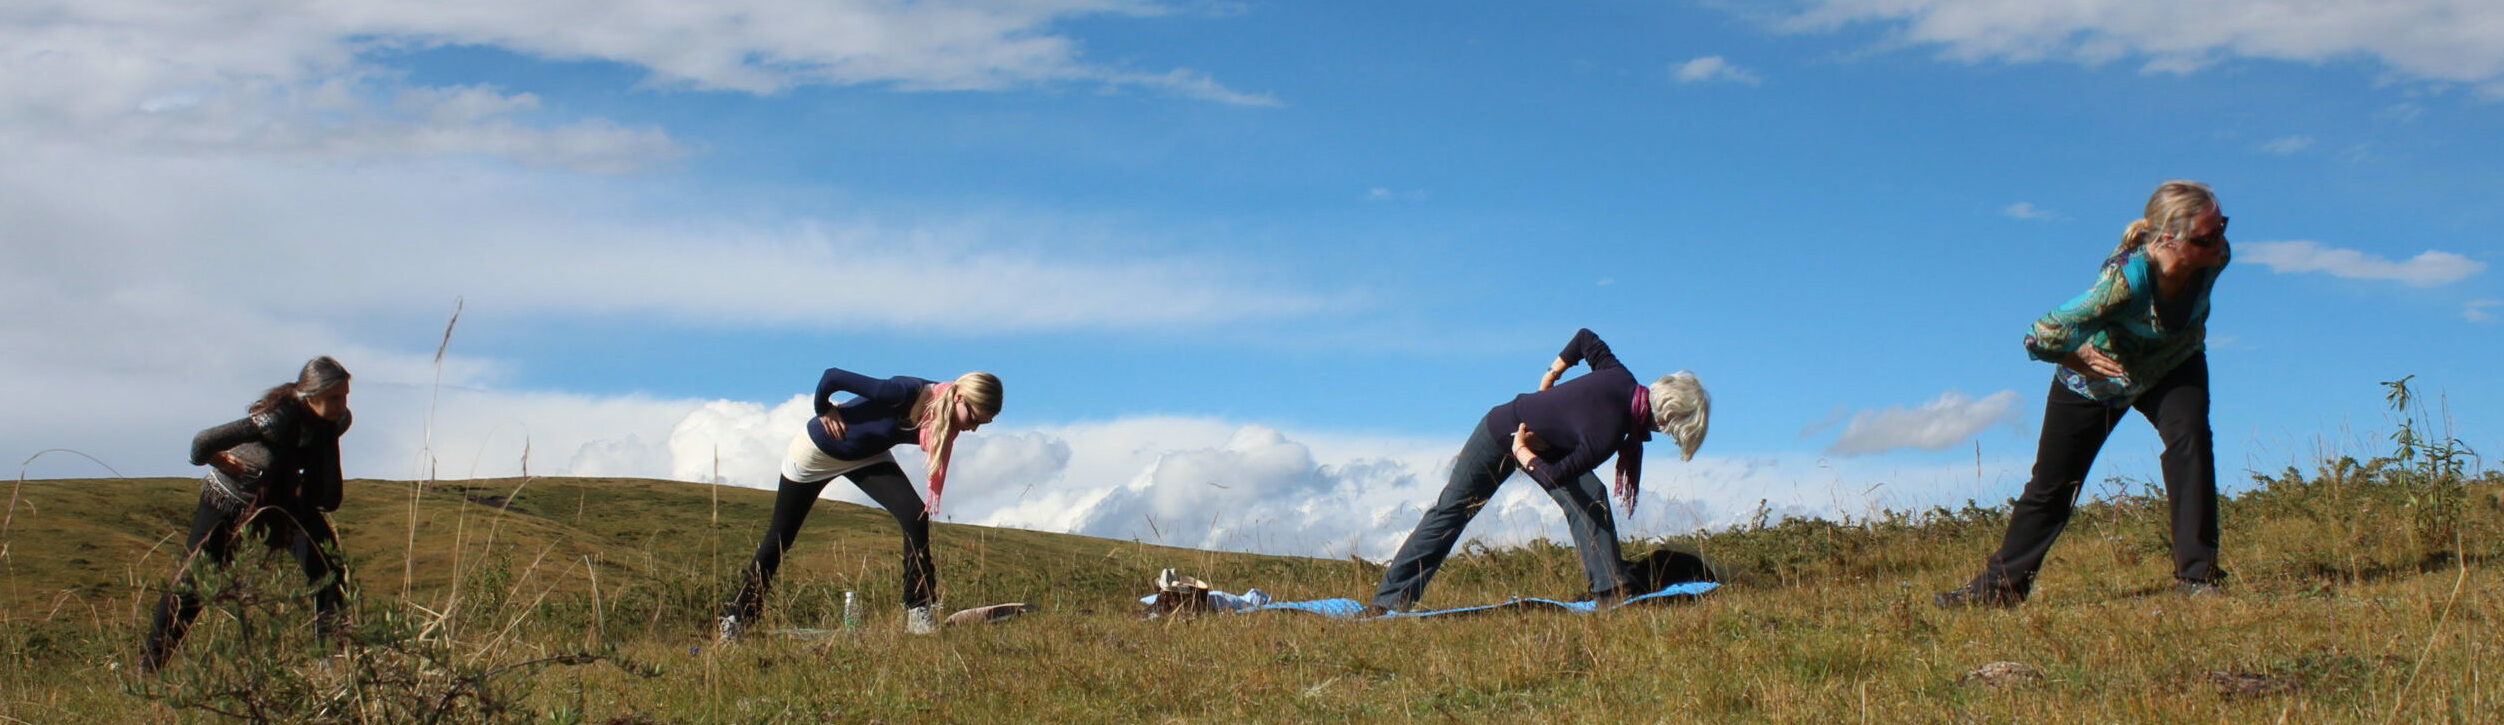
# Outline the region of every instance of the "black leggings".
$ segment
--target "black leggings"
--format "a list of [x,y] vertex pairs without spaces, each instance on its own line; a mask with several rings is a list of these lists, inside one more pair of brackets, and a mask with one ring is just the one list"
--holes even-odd
[[[2056,381],[2050,389],[2033,476],[2013,505],[2010,523],[2001,548],[1991,556],[1980,579],[1981,584],[2022,594],[2029,592],[2036,574],[2070,518],[2092,462],[2126,411],[2078,395]],[[2207,583],[2225,578],[2218,565],[2219,525],[2212,434],[2209,422],[2208,372],[2204,352],[2186,360],[2133,402],[2132,407],[2154,424],[2164,445],[2160,461],[2171,511],[2171,537],[2177,579]]]
[[200,567],[230,565],[239,539],[248,533],[258,534],[274,547],[283,544],[296,561],[308,581],[318,587],[314,595],[317,629],[326,639],[336,627],[344,603],[346,571],[337,554],[337,537],[326,517],[302,501],[267,502],[230,513],[204,498],[197,508],[185,545],[185,558],[170,589],[158,601],[150,632],[143,643],[142,666],[151,671],[162,666],[182,639],[201,608],[196,579]]
[[[930,523],[922,501],[899,465],[885,461],[843,474],[895,518],[903,535],[903,599],[906,607],[926,606],[935,602],[935,576],[929,544]],[[772,518],[737,591],[724,605],[723,614],[753,622],[762,612],[763,602],[782,560],[826,485],[832,480],[802,483],[781,478]]]

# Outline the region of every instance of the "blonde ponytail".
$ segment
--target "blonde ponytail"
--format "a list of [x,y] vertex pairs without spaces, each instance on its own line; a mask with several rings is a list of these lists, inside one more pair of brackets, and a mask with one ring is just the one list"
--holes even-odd
[[947,384],[926,389],[916,415],[922,429],[920,441],[926,457],[925,461],[930,493],[925,510],[934,514],[937,510],[939,497],[943,489],[958,423],[953,412],[957,403],[961,401],[973,408],[977,417],[984,419],[995,417],[1001,408],[1002,385],[991,373],[976,371],[966,373]]
[[2128,224],[2122,234],[2120,242],[2114,251],[2114,255],[2122,255],[2136,250],[2145,245],[2152,226],[2148,220],[2142,218],[2134,220]]
[[2189,231],[2190,220],[2218,206],[2213,191],[2204,183],[2185,180],[2169,180],[2159,185],[2148,200],[2141,218],[2133,221],[2124,230],[2121,241],[2114,251],[2115,255],[2127,254],[2144,247],[2149,240],[2160,234],[2170,233],[2179,236]]

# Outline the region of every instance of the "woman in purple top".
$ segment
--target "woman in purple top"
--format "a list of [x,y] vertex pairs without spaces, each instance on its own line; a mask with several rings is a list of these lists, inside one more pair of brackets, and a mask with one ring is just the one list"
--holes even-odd
[[[1001,409],[1001,384],[990,372],[968,372],[947,384],[909,376],[878,379],[831,367],[823,373],[812,400],[817,414],[790,442],[782,468],[774,512],[738,590],[724,605],[718,620],[718,638],[731,641],[761,615],[765,596],[784,556],[825,486],[836,476],[846,477],[894,517],[903,535],[903,589],[907,629],[916,635],[933,633],[941,616],[929,543],[930,518],[939,505],[955,437],[991,421]],[[910,443],[924,450],[929,494],[927,502],[917,494],[888,449]],[[838,405],[830,397],[839,392],[858,396]]]
[[199,432],[192,443],[189,461],[212,469],[202,480],[200,495],[173,586],[160,599],[138,664],[143,671],[156,671],[166,663],[202,607],[194,584],[199,566],[229,564],[240,537],[257,532],[268,546],[289,550],[308,580],[318,587],[314,598],[317,628],[325,638],[336,628],[344,600],[344,572],[335,532],[323,513],[336,510],[343,495],[338,439],[352,423],[347,404],[351,376],[335,359],[325,356],[306,362],[297,380],[271,388],[249,407],[247,417]]
[[[1606,489],[1592,473],[1610,455],[1617,455],[1617,492],[1631,514],[1639,485],[1642,443],[1656,430],[1667,433],[1679,444],[1682,460],[1690,459],[1705,438],[1711,401],[1693,373],[1681,370],[1641,386],[1594,332],[1582,328],[1561,351],[1540,382],[1539,390],[1492,408],[1474,428],[1456,460],[1445,489],[1388,566],[1371,604],[1377,610],[1406,610],[1415,603],[1470,520],[1485,506],[1506,476],[1519,469],[1540,485],[1565,511],[1594,597],[1607,603],[1628,596]],[[1589,373],[1560,384],[1557,378],[1576,363],[1588,363]]]

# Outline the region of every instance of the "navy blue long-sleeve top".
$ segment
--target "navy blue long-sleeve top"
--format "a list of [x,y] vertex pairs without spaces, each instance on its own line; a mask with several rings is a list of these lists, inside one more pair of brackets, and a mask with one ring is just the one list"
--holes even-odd
[[[845,422],[844,439],[835,440],[815,418],[806,423],[808,433],[818,449],[840,460],[859,460],[886,451],[897,444],[918,443],[919,432],[912,424],[911,407],[919,392],[934,381],[908,376],[877,379],[836,368],[828,368],[822,376],[813,399],[814,410],[821,417],[833,411]],[[858,396],[837,405],[830,397],[838,391]]]
[[1509,442],[1518,424],[1525,424],[1549,449],[1538,453],[1539,464],[1528,472],[1541,486],[1550,488],[1570,482],[1591,471],[1619,449],[1629,437],[1649,438],[1648,421],[1637,420],[1632,413],[1632,396],[1639,383],[1598,336],[1587,328],[1579,330],[1558,355],[1568,366],[1586,362],[1590,369],[1585,374],[1552,386],[1548,390],[1518,395],[1510,402],[1496,406],[1485,417],[1486,431],[1500,440]]

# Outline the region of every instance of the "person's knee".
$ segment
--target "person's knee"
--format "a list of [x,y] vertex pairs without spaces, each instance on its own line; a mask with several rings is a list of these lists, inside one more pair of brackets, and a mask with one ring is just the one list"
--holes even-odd
[[2161,432],[2161,438],[2165,448],[2162,455],[2169,458],[2178,458],[2191,455],[2206,455],[2213,449],[2213,431],[2207,424],[2203,423],[2195,426],[2187,426]]

